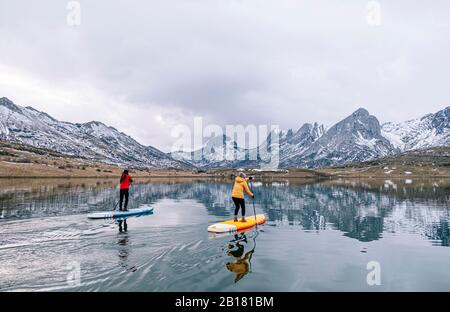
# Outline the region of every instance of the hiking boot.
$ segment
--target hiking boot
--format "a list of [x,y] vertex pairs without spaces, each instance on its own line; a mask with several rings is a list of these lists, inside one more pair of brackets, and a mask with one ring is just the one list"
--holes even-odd
[[238,222],[238,219],[235,215],[234,220],[234,222]]
[[245,217],[242,217],[241,220],[241,222],[246,222],[246,221]]

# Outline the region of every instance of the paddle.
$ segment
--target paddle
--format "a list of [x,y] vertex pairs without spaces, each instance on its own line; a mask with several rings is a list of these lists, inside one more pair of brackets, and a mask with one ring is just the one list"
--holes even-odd
[[256,227],[255,234],[253,237],[254,246],[250,252],[251,252],[251,254],[249,258],[250,270],[251,273],[252,271],[252,266],[251,259],[254,252],[256,248],[256,237],[258,236],[259,232]]
[[[256,219],[256,215],[255,202],[254,197],[253,195],[252,201],[254,213],[254,216],[256,224],[256,229],[258,228],[258,224],[256,220],[258,219]],[[254,194],[253,187],[253,183],[251,179],[250,182],[250,187],[253,194]]]
[[[113,211],[115,211],[120,201],[120,197],[119,199],[115,205],[114,206]],[[120,192],[120,185],[118,186],[116,186],[116,191],[117,189],[118,187]]]
[[[253,208],[256,226],[255,235],[253,238],[254,246],[250,253],[252,253],[249,258],[250,270],[251,273],[252,271],[252,267],[251,258],[253,254],[256,247],[256,237],[257,237],[259,233],[258,228],[258,224],[256,221],[256,216],[255,201],[253,196],[252,201]],[[250,180],[250,187],[253,194],[255,194],[254,192],[252,180]]]
[[114,206],[113,211],[115,211],[120,201],[120,198]]

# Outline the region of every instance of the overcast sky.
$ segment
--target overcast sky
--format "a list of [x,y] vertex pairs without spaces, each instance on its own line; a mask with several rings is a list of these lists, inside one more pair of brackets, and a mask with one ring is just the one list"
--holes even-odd
[[204,123],[225,124],[278,124],[283,129],[300,127],[303,123],[318,121],[329,126],[347,116],[359,107],[365,107],[381,121],[402,121],[440,110],[450,104],[450,2],[446,0],[425,1],[395,0],[381,1],[381,25],[373,25],[373,10],[368,10],[368,1],[360,0],[266,0],[195,0],[121,1],[80,0],[81,24],[74,27],[67,24],[67,1],[14,1],[0,0],[0,97],[6,96],[19,105],[32,106],[62,120],[77,122],[99,120],[129,134],[142,143],[168,151],[174,139],[170,135],[173,126],[179,124],[192,125],[194,115],[204,117]]

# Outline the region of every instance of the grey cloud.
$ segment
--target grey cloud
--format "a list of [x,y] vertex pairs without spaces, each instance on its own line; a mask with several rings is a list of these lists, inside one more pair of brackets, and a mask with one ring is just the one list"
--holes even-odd
[[[182,112],[187,116],[198,115],[218,124],[243,123],[274,123],[286,128],[299,128],[303,122],[319,121],[331,125],[359,107],[365,107],[382,121],[399,121],[436,111],[448,105],[450,92],[446,84],[449,78],[450,24],[446,13],[450,8],[448,1],[419,2],[403,1],[379,1],[382,9],[382,26],[372,28],[366,24],[366,1],[258,1],[250,0],[170,1],[80,1],[82,10],[82,25],[73,29],[65,25],[66,1],[41,1],[37,2],[5,1],[0,4],[0,63],[24,69],[61,88],[68,82],[81,81],[122,100],[125,105],[144,107],[150,104]],[[154,139],[158,125],[146,124],[149,133],[148,138]],[[161,141],[171,142],[169,136]]]

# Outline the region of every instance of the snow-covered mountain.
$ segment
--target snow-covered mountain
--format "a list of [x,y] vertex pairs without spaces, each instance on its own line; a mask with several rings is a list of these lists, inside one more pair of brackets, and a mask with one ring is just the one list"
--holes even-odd
[[[235,142],[224,137],[223,141],[219,138],[215,139],[216,143],[224,144],[226,153],[223,148],[213,149],[213,154],[207,147],[189,154],[185,154],[183,159],[199,167],[209,168],[228,167],[249,167],[261,165],[264,159],[261,152],[270,151],[274,147],[272,141],[273,135],[278,135],[278,163],[281,168],[298,167],[305,167],[310,168],[344,164],[370,160],[400,152],[386,138],[381,135],[381,128],[377,118],[369,114],[367,110],[361,108],[348,117],[326,130],[324,125],[306,123],[296,131],[291,129],[269,134],[266,140],[255,150],[246,150],[237,146]],[[257,161],[250,161],[247,156],[245,161],[232,161],[234,154],[246,155],[257,152]],[[229,156],[225,161],[224,155]],[[207,145],[213,145],[209,141]],[[193,161],[195,155],[197,161]]]
[[399,152],[386,138],[381,135],[381,127],[376,117],[369,114],[367,110],[360,108],[348,117],[334,125],[308,148],[287,159],[281,163],[281,167],[319,167],[345,164],[365,161],[393,154]]
[[282,168],[297,167],[315,168],[361,162],[416,149],[441,146],[450,146],[450,106],[434,114],[429,114],[421,118],[400,123],[386,123],[380,126],[379,120],[362,107],[349,116],[328,129],[318,123],[304,124],[297,130],[277,131],[270,133],[265,141],[256,148],[248,149],[240,146],[232,139],[224,135],[209,139],[203,148],[192,152],[178,152],[167,154],[150,146],[143,146],[129,136],[100,122],[94,121],[86,123],[72,123],[59,121],[44,113],[29,107],[18,106],[6,98],[0,98],[0,139],[23,143],[34,146],[46,148],[70,155],[83,157],[116,164],[150,168],[184,168],[189,167],[210,168],[262,167],[267,164],[267,155],[277,155],[277,165]]
[[[203,149],[190,153],[176,153],[184,160],[198,167],[206,168],[241,167],[258,167],[264,163],[262,151],[270,151],[275,147],[272,141],[273,135],[278,135],[279,166],[283,168],[301,167],[312,168],[327,166],[341,165],[372,160],[386,156],[423,147],[450,146],[450,123],[449,119],[450,107],[434,114],[430,114],[418,119],[397,124],[391,123],[386,123],[381,126],[377,118],[369,113],[366,109],[360,108],[346,118],[327,129],[323,125],[306,123],[296,131],[291,129],[270,134],[265,141],[257,149],[247,150],[239,146],[233,141],[226,137],[219,137],[209,140]],[[248,156],[256,153],[256,157],[250,158],[255,160],[249,160]],[[241,155],[240,160],[236,160],[236,155]]]
[[174,159],[181,160],[199,168],[221,168],[246,167],[250,166],[255,167],[259,166],[259,161],[255,158],[249,156],[258,152],[255,150],[242,148],[238,146],[237,142],[225,135],[224,135],[211,138],[207,141],[203,148],[190,152],[185,152],[181,151],[177,152],[172,152],[171,155]]
[[295,132],[291,129],[290,129],[280,137],[280,162],[285,163],[308,150],[317,140],[323,136],[326,131],[325,125],[319,125],[317,122],[313,124],[306,123]]
[[98,121],[93,121],[86,123],[71,123],[56,120],[47,114],[30,107],[23,107],[16,105],[7,98],[0,98],[0,139],[17,142],[37,147],[45,148],[69,155],[82,157],[114,164],[146,168],[179,168],[188,167],[188,164],[175,160],[168,155],[153,147],[142,145],[129,136]]
[[382,125],[382,135],[388,139],[394,146],[402,151],[407,151],[421,148],[425,148],[439,146],[450,146],[450,107],[448,107],[436,113],[426,115],[420,118],[398,123],[387,122]]
[[[184,152],[175,152],[171,154],[173,158],[186,161],[200,168],[255,167],[261,166],[270,155],[271,151],[275,148],[275,143],[277,141],[280,160],[288,159],[305,150],[314,142],[323,135],[325,131],[325,127],[316,123],[312,124],[306,123],[301,128],[296,131],[290,129],[287,131],[274,131],[269,134],[264,142],[256,148],[248,149],[239,146],[237,142],[224,135],[215,137],[208,140],[203,148],[190,153]],[[278,141],[272,140],[272,136],[278,136]]]

